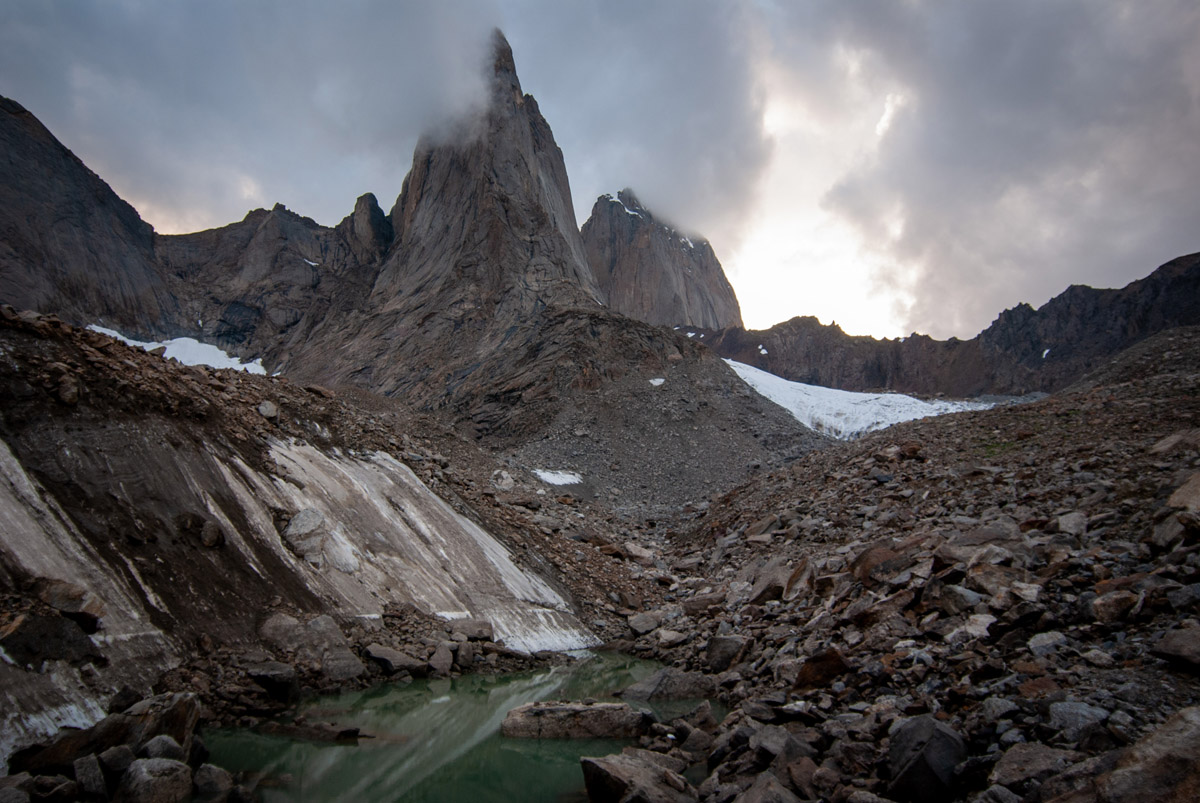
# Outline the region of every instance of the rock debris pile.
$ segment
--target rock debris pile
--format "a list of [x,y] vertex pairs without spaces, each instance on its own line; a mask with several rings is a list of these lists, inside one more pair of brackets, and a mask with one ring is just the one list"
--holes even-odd
[[[1200,781],[1200,518],[1200,329],[1160,334],[1075,388],[1039,403],[905,424],[847,445],[826,449],[731,492],[673,536],[652,562],[669,591],[661,608],[629,613],[626,649],[671,662],[687,695],[709,682],[734,708],[719,726],[700,728],[682,719],[642,745],[706,773],[685,798],[712,801],[854,800],[1072,800],[1191,799]],[[643,760],[655,793],[639,799],[686,799]]]

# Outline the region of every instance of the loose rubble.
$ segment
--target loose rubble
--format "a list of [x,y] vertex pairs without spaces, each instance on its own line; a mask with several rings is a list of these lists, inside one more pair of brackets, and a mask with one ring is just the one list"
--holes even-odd
[[[830,448],[745,483],[651,545],[653,570],[668,589],[660,608],[629,613],[623,646],[632,653],[664,660],[677,672],[705,673],[733,710],[693,751],[684,749],[695,729],[681,719],[641,744],[709,772],[690,798],[707,801],[784,800],[1132,800],[1147,788],[1173,800],[1193,799],[1196,792],[1195,729],[1199,710],[1200,542],[1195,491],[1200,473],[1200,331],[1186,328],[1157,336],[1071,389],[1043,402],[902,425],[848,445]],[[682,643],[657,638],[663,630],[687,635]]]

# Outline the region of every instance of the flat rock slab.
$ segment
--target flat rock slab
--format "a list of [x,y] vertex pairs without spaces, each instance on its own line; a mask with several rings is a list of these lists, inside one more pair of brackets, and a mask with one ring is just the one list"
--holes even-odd
[[653,720],[652,716],[622,703],[535,702],[515,708],[508,713],[501,726],[501,735],[511,738],[558,739],[635,738],[646,733]]
[[1028,792],[1031,785],[1035,785],[1060,772],[1072,764],[1084,758],[1082,754],[1072,751],[1053,748],[1037,742],[1016,744],[1007,751],[992,770],[988,778],[991,783],[1005,787],[1011,791],[1022,794]]

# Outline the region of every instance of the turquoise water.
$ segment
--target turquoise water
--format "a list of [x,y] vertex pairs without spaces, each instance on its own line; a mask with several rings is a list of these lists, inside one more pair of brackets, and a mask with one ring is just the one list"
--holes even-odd
[[[500,738],[499,725],[510,709],[535,700],[602,698],[656,672],[657,664],[614,654],[599,654],[575,664],[535,673],[488,677],[477,676],[423,681],[316,699],[302,704],[298,711],[310,722],[357,728],[367,737],[352,745],[303,742],[241,730],[217,730],[204,733],[214,763],[231,771],[251,771],[259,774],[257,788],[266,803],[289,801],[427,801],[431,803],[552,802],[585,801],[579,756],[618,752],[628,741],[520,740]],[[657,711],[661,717],[676,716],[694,706],[695,702]]]

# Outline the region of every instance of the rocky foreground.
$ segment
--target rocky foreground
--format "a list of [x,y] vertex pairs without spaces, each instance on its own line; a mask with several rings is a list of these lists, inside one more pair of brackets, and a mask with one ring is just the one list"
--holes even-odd
[[[679,720],[644,737],[641,751],[586,765],[593,800],[732,801],[850,800],[1109,801],[1142,799],[1195,800],[1200,786],[1200,428],[1200,329],[1179,329],[1150,339],[1067,391],[1042,402],[904,424],[847,445],[827,449],[743,485],[665,539],[651,571],[670,586],[664,606],[629,614],[629,651],[665,659],[673,667],[631,697],[690,696],[715,691],[734,707],[722,723]],[[679,774],[699,763],[706,777],[695,787]]]
[[[592,800],[985,800],[1131,800],[1134,794],[1191,801],[1200,764],[1200,425],[1200,329],[1159,334],[1060,395],[1039,402],[900,425],[853,443],[831,446],[768,472],[712,501],[645,519],[607,494],[552,487],[395,403],[365,394],[179,365],[49,317],[5,311],[0,319],[6,370],[5,437],[17,458],[45,466],[33,475],[61,500],[91,486],[56,475],[49,456],[67,435],[83,447],[114,427],[128,437],[144,430],[231,448],[249,471],[273,471],[271,441],[303,438],[344,454],[389,450],[458,510],[501,538],[520,565],[537,568],[570,598],[581,620],[620,650],[665,661],[667,670],[625,692],[630,710],[592,703],[531,712],[532,724],[506,726],[513,736],[560,737],[617,727],[641,740],[622,755],[585,759],[583,772]],[[412,606],[390,605],[377,621],[346,616],[287,585],[243,611],[190,609],[156,581],[155,559],[227,560],[236,534],[194,519],[111,518],[121,511],[85,494],[62,511],[80,522],[101,521],[168,610],[149,610],[180,658],[150,681],[112,687],[123,659],[106,633],[114,615],[84,589],[16,573],[6,558],[3,647],[30,678],[72,672],[108,699],[101,723],[16,752],[0,800],[149,799],[161,788],[218,800],[245,798],[254,782],[206,765],[199,723],[257,726],[305,693],[464,672],[503,672],[557,659],[511,651],[484,622],[446,623]],[[299,564],[331,557],[295,511],[281,511],[275,536]],[[731,712],[718,722],[707,703],[682,720],[657,723],[638,712],[641,700],[672,697],[720,699]],[[291,737],[325,741],[356,738],[319,722],[281,725]]]

